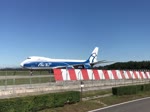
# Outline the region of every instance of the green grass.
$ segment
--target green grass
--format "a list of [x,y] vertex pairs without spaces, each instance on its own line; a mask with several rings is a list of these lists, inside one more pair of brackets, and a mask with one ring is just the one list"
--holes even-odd
[[99,100],[104,103],[108,105],[111,105],[119,103],[128,101],[137,99],[141,98],[148,97],[150,96],[150,91],[146,91],[148,92],[141,92],[137,94],[131,95],[116,96],[112,96],[114,95],[108,97],[97,99],[98,100]]
[[124,102],[137,99],[145,97],[149,97],[150,95],[150,91],[147,92],[141,92],[135,95],[131,95],[117,96],[113,96],[113,95],[111,96],[100,98],[92,100],[87,101],[83,101],[75,104],[69,105],[65,105],[64,107],[54,108],[43,110],[38,112],[85,112],[96,109],[111,105]]
[[[11,76],[14,75],[12,76],[18,75],[16,76],[20,75],[23,76],[21,75],[25,76],[28,75],[29,77],[30,73],[30,70],[26,70],[22,71],[0,71],[0,76]],[[37,75],[49,75],[50,74],[49,71],[33,71],[33,76],[34,74]]]
[[96,96],[103,95],[111,93],[112,90],[110,89],[106,89],[108,90],[97,90],[87,91],[83,92],[82,98],[83,96],[83,98],[88,97]]
[[41,77],[39,78],[26,78],[14,79],[10,79],[4,80],[6,79],[0,80],[0,86],[9,85],[14,85],[27,84],[34,84],[43,83],[54,82],[54,78],[52,76],[50,80],[50,77]]
[[61,107],[50,109],[48,109],[40,111],[38,112],[87,112],[88,110],[92,110],[96,108],[102,107],[103,105],[99,103],[91,101],[84,101],[86,102],[80,102],[75,104],[67,105],[63,106],[65,107]]
[[[54,108],[43,110],[39,112],[87,112],[89,110],[94,110],[92,109],[103,107],[103,106],[104,105],[99,102],[95,100],[90,100],[88,101],[82,101],[78,103],[70,105],[65,105],[64,107]],[[99,90],[89,91],[83,92],[82,98],[83,97],[91,97],[101,95],[107,94],[111,93],[111,89],[106,89],[108,90]]]
[[17,71],[13,70],[9,70],[5,71],[1,70],[0,72],[0,76],[28,76],[30,77],[26,78],[12,79],[7,79],[8,78],[4,79],[0,79],[0,86],[8,85],[12,85],[27,84],[34,84],[43,83],[52,82],[56,81],[54,79],[54,77],[51,77],[50,79],[50,76],[49,78],[50,74],[48,70],[37,71],[33,70],[32,73],[33,71],[33,76],[40,75],[47,75],[48,77],[44,77],[36,78],[31,78],[30,75],[30,70]]

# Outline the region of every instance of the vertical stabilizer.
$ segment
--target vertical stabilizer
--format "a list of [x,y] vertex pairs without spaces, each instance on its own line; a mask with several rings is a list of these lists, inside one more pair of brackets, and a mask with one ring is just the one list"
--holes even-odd
[[95,47],[95,48],[87,61],[90,63],[94,63],[97,62],[98,52],[99,48],[97,47]]

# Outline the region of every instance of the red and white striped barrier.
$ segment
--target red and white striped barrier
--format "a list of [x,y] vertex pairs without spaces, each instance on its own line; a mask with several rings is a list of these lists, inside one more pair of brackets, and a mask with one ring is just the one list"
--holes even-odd
[[116,70],[103,70],[81,69],[54,69],[54,76],[56,81],[60,81],[73,80],[105,80],[116,79],[114,80],[123,79],[150,79],[150,71],[142,72],[144,71],[132,71]]

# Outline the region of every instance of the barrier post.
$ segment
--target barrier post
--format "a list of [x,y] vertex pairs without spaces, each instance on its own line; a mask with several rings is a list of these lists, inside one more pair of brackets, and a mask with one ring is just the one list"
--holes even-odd
[[15,87],[15,79],[16,71],[14,71],[13,76],[13,94],[15,93],[15,89],[14,91]]
[[7,70],[5,73],[5,91],[7,88]]
[[30,83],[30,87],[32,87],[32,79],[31,81],[33,73],[34,72],[30,71],[30,80],[29,78]]
[[84,84],[82,80],[80,83],[81,92],[80,97],[80,101],[82,101],[82,97]]
[[[39,85],[41,82],[41,77],[39,77]],[[40,76],[44,74],[41,73],[43,71],[40,70]]]

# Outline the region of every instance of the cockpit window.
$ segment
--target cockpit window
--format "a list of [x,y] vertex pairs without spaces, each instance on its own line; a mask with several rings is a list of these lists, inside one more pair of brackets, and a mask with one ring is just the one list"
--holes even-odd
[[27,59],[31,59],[29,56]]

